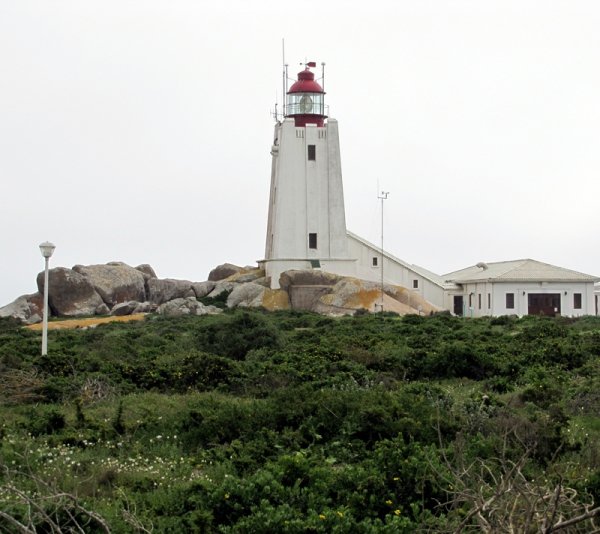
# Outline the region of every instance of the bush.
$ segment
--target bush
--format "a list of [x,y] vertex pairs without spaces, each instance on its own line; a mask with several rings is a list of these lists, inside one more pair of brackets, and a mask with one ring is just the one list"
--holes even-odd
[[29,421],[26,426],[27,430],[34,436],[57,433],[66,427],[66,423],[65,418],[62,412],[54,406],[42,405],[29,411]]
[[225,356],[237,360],[243,360],[250,350],[262,348],[275,348],[279,346],[281,339],[278,331],[264,316],[254,313],[244,311],[236,313],[222,322],[208,325],[198,330],[197,337],[200,348],[218,355]]

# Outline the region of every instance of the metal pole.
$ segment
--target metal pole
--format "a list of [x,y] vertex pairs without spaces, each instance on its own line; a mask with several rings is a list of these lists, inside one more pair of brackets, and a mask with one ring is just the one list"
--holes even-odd
[[282,103],[283,111],[282,116],[285,117],[286,113],[286,108],[287,98],[286,94],[287,80],[287,67],[285,63],[285,43],[283,38],[282,41],[282,61],[283,65],[282,80],[283,85],[282,90],[283,91],[282,98]]
[[382,191],[380,196],[377,197],[381,200],[381,305],[380,303],[382,313],[384,310],[384,200],[388,199],[389,192]]
[[45,264],[44,287],[44,304],[43,319],[42,342],[42,347],[41,352],[42,356],[47,355],[47,341],[48,319],[48,302],[49,270],[49,257],[45,257]]

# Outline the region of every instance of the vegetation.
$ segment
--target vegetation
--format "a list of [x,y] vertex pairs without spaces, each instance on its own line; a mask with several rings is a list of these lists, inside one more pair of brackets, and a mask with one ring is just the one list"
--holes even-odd
[[299,312],[268,313],[236,310],[217,316],[169,318],[150,316],[143,322],[105,324],[92,329],[51,331],[48,356],[39,357],[40,336],[8,320],[0,320],[0,532],[178,532],[263,533],[345,532],[594,532],[600,506],[600,318],[522,318],[462,319],[443,314],[431,316],[362,315],[337,319]]

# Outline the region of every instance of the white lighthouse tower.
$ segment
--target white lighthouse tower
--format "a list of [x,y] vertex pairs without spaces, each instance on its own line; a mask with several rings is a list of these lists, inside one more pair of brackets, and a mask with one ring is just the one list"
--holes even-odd
[[309,67],[316,64],[310,63],[298,75],[298,80],[288,89],[283,121],[276,124],[272,149],[272,170],[265,258],[262,262],[273,288],[279,287],[279,277],[282,272],[293,269],[321,269],[328,272],[345,275],[354,274],[355,262],[349,257],[346,227],[339,141],[337,120],[327,117],[324,99],[325,91],[314,79],[314,74]]

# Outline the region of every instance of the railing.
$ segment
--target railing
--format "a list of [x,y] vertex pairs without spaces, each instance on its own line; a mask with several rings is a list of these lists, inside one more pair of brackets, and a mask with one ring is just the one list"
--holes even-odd
[[328,116],[329,110],[329,106],[322,103],[318,103],[314,102],[309,106],[307,106],[303,103],[297,102],[298,103],[288,104],[284,106],[284,115],[288,116],[304,114]]

